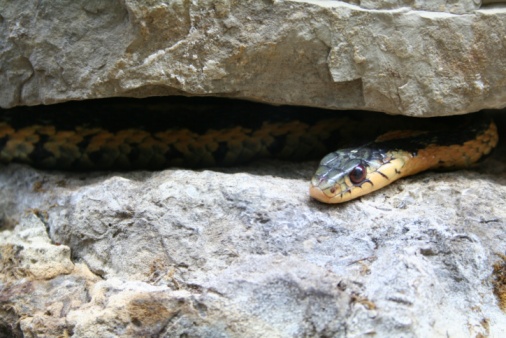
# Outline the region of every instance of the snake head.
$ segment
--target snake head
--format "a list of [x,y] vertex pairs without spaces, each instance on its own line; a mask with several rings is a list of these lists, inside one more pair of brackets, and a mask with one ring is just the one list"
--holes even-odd
[[401,169],[404,163],[403,159],[397,158],[393,158],[390,153],[371,146],[363,146],[365,147],[343,149],[329,154],[322,159],[318,168],[311,181],[310,194],[313,198],[326,203],[341,203],[358,197],[376,190],[390,183],[396,179],[396,175],[400,177]]

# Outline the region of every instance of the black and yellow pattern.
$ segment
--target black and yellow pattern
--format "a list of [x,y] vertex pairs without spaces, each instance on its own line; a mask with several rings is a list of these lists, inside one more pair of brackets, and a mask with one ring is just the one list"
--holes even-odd
[[234,101],[205,100],[191,105],[185,99],[173,100],[152,99],[148,100],[104,100],[40,107],[5,110],[0,113],[0,163],[18,162],[45,169],[78,170],[122,170],[145,169],[155,170],[173,166],[194,167],[228,166],[268,157],[296,160],[316,158],[334,147],[354,123],[346,118],[337,118],[325,111],[316,115],[295,109],[277,108],[264,105]]
[[[494,124],[482,114],[462,117],[427,119],[382,116],[376,113],[339,112],[297,107],[277,107],[240,101],[212,99],[161,98],[138,100],[112,99],[69,103],[41,107],[0,110],[0,163],[25,163],[38,168],[64,170],[129,170],[142,169],[155,170],[173,166],[192,167],[230,166],[262,158],[272,157],[289,160],[306,160],[320,158],[327,153],[346,145],[367,145],[334,152],[324,158],[312,182],[311,195],[321,201],[329,203],[342,202],[375,190],[399,178],[424,170],[440,167],[461,167],[470,165],[489,153],[497,142],[497,131]],[[366,174],[363,180],[357,178],[362,172]]]

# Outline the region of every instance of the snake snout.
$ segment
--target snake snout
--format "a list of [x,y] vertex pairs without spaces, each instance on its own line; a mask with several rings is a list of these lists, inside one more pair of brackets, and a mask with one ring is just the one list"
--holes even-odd
[[322,202],[327,203],[336,203],[332,201],[337,197],[341,195],[341,190],[340,185],[333,180],[329,180],[325,177],[321,177],[315,174],[311,181],[310,192],[310,196]]
[[316,186],[311,185],[310,188],[309,192],[311,197],[321,202],[328,203],[333,203],[332,200],[332,196],[328,196],[323,190]]

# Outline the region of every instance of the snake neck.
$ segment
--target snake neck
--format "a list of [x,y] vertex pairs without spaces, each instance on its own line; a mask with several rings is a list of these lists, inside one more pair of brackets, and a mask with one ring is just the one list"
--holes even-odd
[[[478,162],[491,152],[498,142],[498,136],[496,124],[489,119],[480,124],[474,126],[466,132],[475,136],[472,138],[468,138],[456,132],[439,133],[437,135],[420,135],[409,140],[404,140],[404,145],[400,146],[382,144],[381,147],[389,147],[396,150],[388,151],[390,157],[398,159],[404,163],[399,169],[399,178],[415,174],[426,170],[464,168],[468,167]],[[403,140],[396,140],[395,143],[399,143]]]

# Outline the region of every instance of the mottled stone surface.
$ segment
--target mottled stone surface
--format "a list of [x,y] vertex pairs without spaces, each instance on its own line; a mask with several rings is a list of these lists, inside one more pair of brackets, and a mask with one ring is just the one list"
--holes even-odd
[[175,169],[157,172],[103,173],[76,174],[38,171],[25,166],[11,165],[0,168],[0,211],[4,229],[0,236],[0,329],[11,334],[54,336],[66,333],[79,337],[95,337],[107,332],[110,337],[158,336],[255,337],[329,336],[338,337],[372,335],[393,337],[502,336],[506,334],[506,318],[494,293],[494,266],[506,251],[506,169],[504,158],[506,147],[504,142],[493,156],[472,170],[443,173],[426,173],[402,180],[376,193],[343,205],[328,206],[308,199],[308,182],[316,163],[292,163],[267,161],[236,168],[194,171]]
[[375,0],[343,0],[343,2],[353,4],[363,8],[381,10],[390,9],[409,8],[414,10],[418,10],[440,12],[446,12],[458,14],[463,14],[472,12],[479,9],[482,5],[486,5],[495,2],[499,2],[501,1],[487,0],[461,0],[457,1],[435,0],[428,1],[424,0],[383,0],[379,1]]
[[[0,166],[0,336],[29,337],[135,337],[144,336],[259,337],[330,336],[427,337],[506,337],[506,317],[497,298],[499,281],[493,270],[505,262],[506,238],[506,146],[503,142],[494,155],[472,170],[443,173],[425,173],[398,182],[374,194],[340,206],[327,206],[308,199],[308,184],[316,163],[259,162],[237,168],[198,170],[173,169],[156,172],[104,172],[84,173],[46,172],[19,165]],[[498,1],[419,1],[415,0],[355,1],[210,1],[0,1],[0,107],[7,107],[112,96],[207,95],[244,98],[278,104],[295,104],[342,109],[357,108],[417,116],[445,115],[506,106],[506,7]]]
[[362,109],[417,116],[443,115],[470,112],[486,108],[502,108],[506,106],[506,7],[495,1],[419,1],[415,0],[353,1],[288,0],[282,1],[235,1],[225,0],[203,1],[102,1],[98,0],[25,2],[0,0],[0,107],[115,96],[144,96],[177,94],[237,97],[277,104],[291,104],[343,109]]

